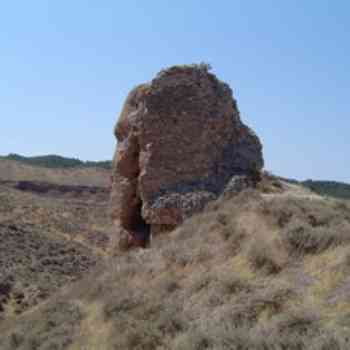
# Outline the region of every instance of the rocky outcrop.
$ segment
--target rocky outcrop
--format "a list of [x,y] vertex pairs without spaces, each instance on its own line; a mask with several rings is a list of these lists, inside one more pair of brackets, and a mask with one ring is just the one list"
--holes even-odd
[[242,186],[242,177],[249,179],[243,183],[248,183],[255,178],[263,166],[262,147],[257,136],[241,120],[237,104],[228,85],[218,80],[215,75],[209,73],[207,65],[192,65],[190,66],[175,66],[160,72],[150,83],[138,86],[130,92],[115,128],[115,133],[118,143],[113,164],[112,187],[112,214],[117,228],[121,246],[133,244],[146,245],[150,234],[173,228],[194,213],[200,211],[208,201],[213,200],[235,183],[232,179],[237,175],[241,180],[237,182]]

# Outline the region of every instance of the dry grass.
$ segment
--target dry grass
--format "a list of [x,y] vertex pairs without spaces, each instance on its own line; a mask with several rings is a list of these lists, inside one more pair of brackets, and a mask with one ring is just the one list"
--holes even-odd
[[[210,204],[204,213],[197,215],[169,234],[157,237],[150,249],[132,251],[108,260],[104,266],[78,283],[65,289],[54,299],[38,308],[33,315],[27,314],[15,319],[14,323],[0,324],[0,348],[5,350],[14,349],[31,349],[23,346],[33,339],[37,339],[36,349],[48,349],[47,339],[57,342],[51,349],[94,349],[118,350],[135,349],[180,350],[211,349],[215,350],[320,349],[348,349],[350,345],[350,288],[347,294],[346,286],[350,263],[348,251],[350,214],[348,206],[330,201],[312,201],[306,198],[292,198],[277,195],[265,197],[254,191],[246,191],[237,197],[222,199]],[[62,314],[50,314],[49,309],[68,301],[79,307],[76,326],[71,333],[62,332],[59,320],[70,323],[70,318],[62,307]],[[52,317],[57,318],[49,330],[43,331],[38,325],[52,323]]]

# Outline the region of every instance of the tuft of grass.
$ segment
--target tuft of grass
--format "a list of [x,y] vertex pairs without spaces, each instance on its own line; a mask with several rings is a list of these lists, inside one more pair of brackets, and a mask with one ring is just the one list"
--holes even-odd
[[173,345],[173,349],[176,350],[201,350],[210,349],[212,348],[208,336],[202,332],[196,329],[191,329],[184,333],[180,334],[174,341]]
[[107,320],[118,316],[119,314],[128,312],[132,310],[133,308],[137,306],[137,301],[130,291],[118,288],[118,293],[112,293],[105,301],[105,305],[103,309],[103,313],[106,321]]
[[128,328],[119,337],[115,337],[111,349],[120,350],[130,349],[137,350],[152,350],[156,348],[161,345],[162,341],[161,335],[155,330],[153,326],[146,321],[138,322],[134,324],[130,324]]
[[283,248],[277,241],[267,241],[260,239],[255,239],[251,244],[248,250],[248,257],[249,261],[255,270],[261,271],[267,274],[274,274],[278,273],[286,266],[287,262],[287,258]]

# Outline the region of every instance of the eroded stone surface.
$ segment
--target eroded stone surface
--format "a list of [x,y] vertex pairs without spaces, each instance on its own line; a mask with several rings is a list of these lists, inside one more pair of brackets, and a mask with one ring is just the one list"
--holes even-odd
[[223,192],[234,176],[255,176],[263,166],[262,147],[258,137],[241,120],[237,104],[228,85],[220,81],[202,65],[175,66],[161,72],[149,83],[138,86],[129,93],[115,129],[118,144],[114,161],[112,181],[112,211],[121,241],[127,246],[135,244],[146,245],[150,232],[157,232],[174,227],[182,222],[185,218],[202,209],[207,202],[216,198]]

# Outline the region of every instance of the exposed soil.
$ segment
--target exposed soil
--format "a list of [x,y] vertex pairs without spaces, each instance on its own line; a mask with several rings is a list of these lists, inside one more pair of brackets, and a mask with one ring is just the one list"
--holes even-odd
[[27,181],[1,181],[0,187],[0,320],[20,314],[43,301],[49,297],[63,286],[79,279],[100,261],[102,261],[111,245],[112,228],[109,219],[108,210],[109,192],[107,188],[99,187],[64,185]]

